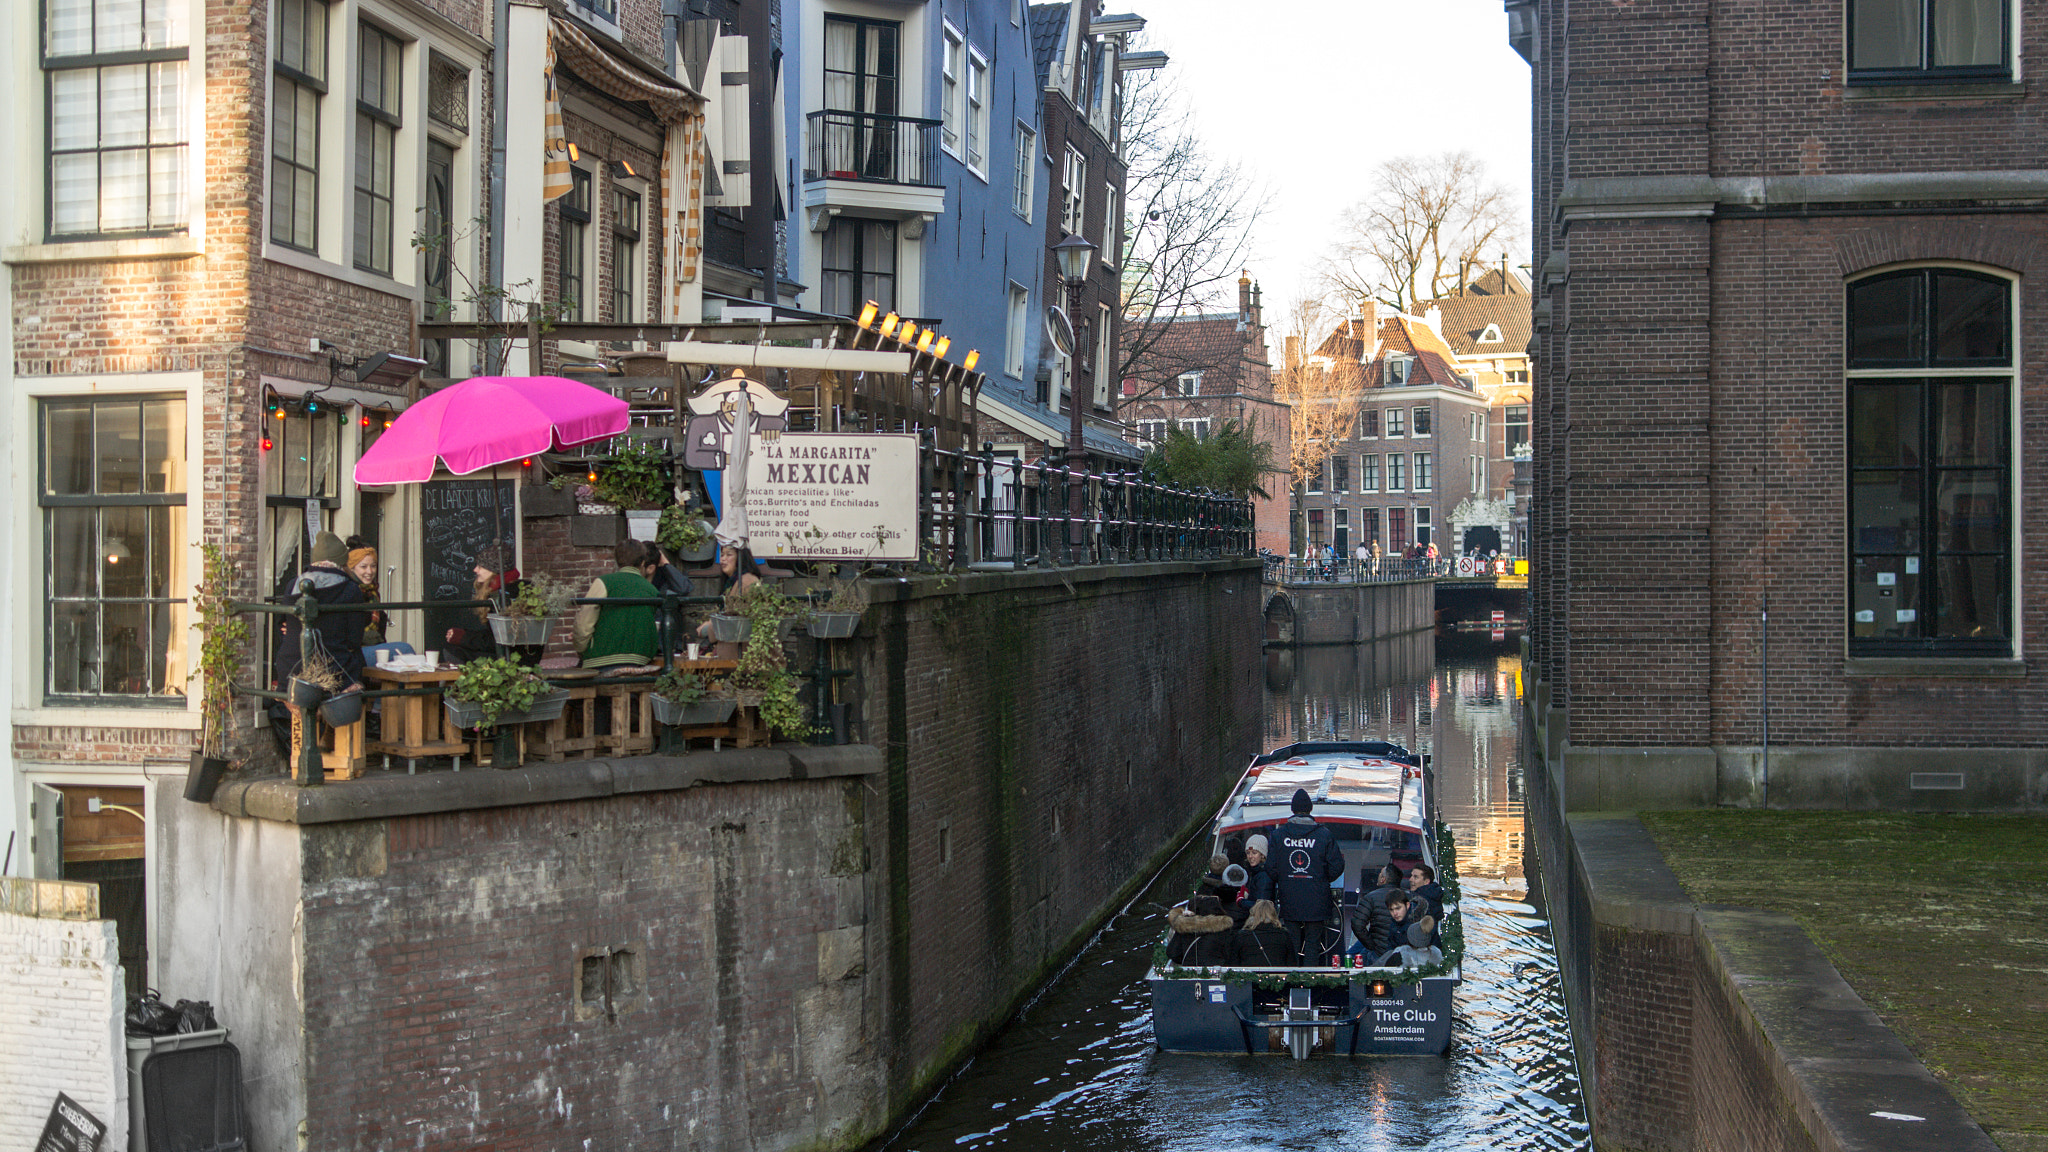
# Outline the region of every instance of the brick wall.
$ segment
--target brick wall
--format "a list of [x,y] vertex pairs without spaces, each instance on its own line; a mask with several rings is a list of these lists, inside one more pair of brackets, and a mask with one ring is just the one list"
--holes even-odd
[[123,1149],[129,1120],[123,1022],[125,992],[114,921],[97,919],[96,898],[64,908],[63,892],[95,889],[93,885],[24,880],[0,877],[0,1147],[32,1148],[60,1091],[80,1104],[108,1127],[102,1148]]

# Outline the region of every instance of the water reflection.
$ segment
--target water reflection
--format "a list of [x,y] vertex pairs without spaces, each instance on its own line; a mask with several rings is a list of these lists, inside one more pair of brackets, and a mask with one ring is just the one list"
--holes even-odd
[[928,1152],[950,1148],[1105,1149],[1579,1149],[1589,1145],[1548,931],[1527,890],[1516,712],[1521,682],[1515,643],[1482,633],[1408,637],[1372,645],[1271,651],[1267,658],[1267,745],[1312,738],[1389,737],[1434,757],[1442,814],[1460,841],[1469,954],[1448,1058],[1287,1059],[1163,1054],[1153,1049],[1143,971],[1162,926],[1160,905],[1184,894],[1205,861],[1200,845],[1183,854],[1128,912],[1115,918],[1081,956],[887,1147]]

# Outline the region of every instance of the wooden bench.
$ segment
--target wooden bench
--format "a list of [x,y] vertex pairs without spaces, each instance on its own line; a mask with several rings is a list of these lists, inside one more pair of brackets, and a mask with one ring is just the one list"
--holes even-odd
[[[313,718],[324,778],[330,780],[350,780],[364,775],[367,763],[366,718],[359,718],[355,723],[336,728],[319,719],[316,712]],[[286,704],[291,714],[291,743],[290,764],[295,773],[303,746],[303,729],[305,713],[295,705]]]
[[533,760],[558,761],[606,756],[621,757],[653,752],[656,742],[650,684],[612,684],[600,680],[567,686],[570,696],[560,717],[537,725],[539,732],[529,741],[528,752]]

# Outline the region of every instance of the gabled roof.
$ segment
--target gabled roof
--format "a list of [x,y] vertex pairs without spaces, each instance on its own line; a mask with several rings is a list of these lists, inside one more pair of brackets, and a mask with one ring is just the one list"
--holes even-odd
[[[1508,295],[1471,295],[1434,300],[1416,306],[1424,314],[1431,306],[1440,309],[1443,339],[1459,357],[1521,355],[1532,337],[1532,296],[1524,293]],[[1480,338],[1490,325],[1498,325],[1502,338],[1497,342],[1481,343]]]
[[1050,65],[1061,55],[1071,7],[1068,3],[1029,4],[1027,11],[1027,21],[1038,85],[1042,90],[1048,82]]

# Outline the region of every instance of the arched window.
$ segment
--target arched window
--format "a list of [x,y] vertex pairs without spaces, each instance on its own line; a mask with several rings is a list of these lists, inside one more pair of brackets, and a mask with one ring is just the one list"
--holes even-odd
[[2012,583],[2012,290],[2008,279],[1954,268],[1918,268],[1859,279],[1847,285],[1849,647],[1852,655],[2010,656],[2013,636]]

